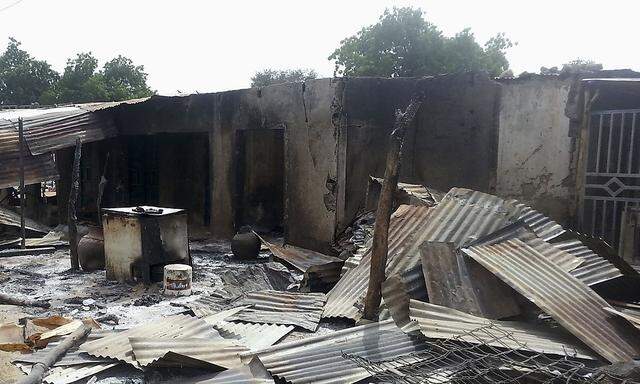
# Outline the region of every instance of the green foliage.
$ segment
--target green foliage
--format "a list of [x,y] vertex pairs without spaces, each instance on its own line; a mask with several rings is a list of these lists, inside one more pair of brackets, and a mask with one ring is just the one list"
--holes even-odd
[[557,75],[564,76],[583,73],[591,73],[600,71],[603,69],[603,65],[592,60],[588,59],[584,59],[578,58],[562,65],[562,68],[559,70],[557,66],[549,68],[545,67],[544,66],[540,68],[540,74],[545,75]]
[[[80,53],[74,58],[68,60],[62,76],[53,71],[45,61],[37,61],[31,58],[27,52],[19,49],[19,42],[11,38],[7,49],[0,59],[0,104],[30,104],[38,102],[42,104],[77,103],[100,101],[118,101],[149,96],[155,93],[146,85],[147,76],[142,65],[137,66],[128,58],[119,56],[105,63],[101,70],[98,70],[98,61],[90,52]],[[28,71],[23,68],[36,69]]]
[[20,48],[20,42],[10,37],[6,51],[0,57],[0,104],[10,105],[19,104],[31,104],[37,102],[44,91],[48,89],[58,79],[58,75],[50,66],[46,61],[36,60],[25,51]]
[[363,28],[355,35],[342,40],[340,47],[329,56],[329,60],[335,60],[335,75],[357,76],[410,77],[474,70],[486,71],[495,77],[507,69],[509,65],[504,52],[513,45],[502,33],[493,37],[482,47],[477,43],[473,34],[468,28],[451,37],[447,37],[434,25],[425,20],[421,10],[408,7],[400,8],[395,7],[391,10],[387,9],[376,24]]
[[266,69],[261,71],[256,72],[251,79],[251,87],[262,87],[274,84],[277,84],[293,82],[303,82],[307,80],[317,78],[317,73],[311,69],[300,69],[282,70]]

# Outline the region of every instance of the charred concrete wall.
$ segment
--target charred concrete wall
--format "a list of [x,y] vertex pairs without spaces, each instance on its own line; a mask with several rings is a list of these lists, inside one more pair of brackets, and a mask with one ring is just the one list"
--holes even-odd
[[565,114],[565,108],[573,80],[554,77],[536,77],[528,79],[501,80],[502,90],[499,119],[500,123],[497,180],[497,193],[502,196],[515,198],[527,203],[558,221],[565,223],[575,214],[575,177],[572,164],[575,141],[570,135],[570,120]]
[[419,79],[411,78],[388,79],[370,78],[344,79],[344,92],[342,109],[344,117],[342,138],[345,142],[340,169],[344,169],[344,208],[339,217],[338,230],[342,229],[352,220],[359,209],[363,208],[369,174],[382,178],[389,135],[393,125],[395,110],[405,108],[411,96],[416,93],[424,93],[426,100],[418,112],[413,126],[409,129],[405,141],[401,171],[401,181],[424,184],[445,191],[455,186],[466,187],[488,192],[494,191],[497,156],[498,124],[497,116],[500,86],[483,74],[476,72]]
[[211,188],[210,199],[210,229],[215,236],[226,238],[233,236],[237,227],[236,219],[238,163],[238,132],[244,130],[267,129],[284,129],[285,184],[283,189],[285,231],[287,242],[312,249],[326,250],[333,239],[336,220],[336,195],[337,163],[336,159],[337,129],[332,120],[331,108],[335,95],[335,85],[330,78],[299,84],[284,84],[266,87],[262,89],[250,89],[182,97],[157,97],[139,105],[126,105],[120,109],[116,119],[122,135],[143,135],[163,133],[187,133],[198,132],[207,133],[208,140]]

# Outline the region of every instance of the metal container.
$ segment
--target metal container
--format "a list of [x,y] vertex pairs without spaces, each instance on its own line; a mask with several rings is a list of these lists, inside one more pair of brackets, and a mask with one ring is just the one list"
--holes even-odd
[[169,264],[164,267],[164,294],[170,296],[187,296],[191,294],[192,280],[192,267],[184,264]]
[[103,225],[106,275],[108,279],[123,282],[137,282],[141,281],[146,284],[162,281],[164,266],[168,264],[191,264],[188,243],[187,214],[183,209],[161,208],[145,206],[141,207],[113,208],[103,208]]

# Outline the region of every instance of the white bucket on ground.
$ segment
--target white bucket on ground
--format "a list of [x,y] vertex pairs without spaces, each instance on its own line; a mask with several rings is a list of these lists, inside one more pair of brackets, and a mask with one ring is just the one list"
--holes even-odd
[[187,296],[191,294],[192,280],[192,267],[184,264],[169,264],[164,267],[164,294],[170,296]]

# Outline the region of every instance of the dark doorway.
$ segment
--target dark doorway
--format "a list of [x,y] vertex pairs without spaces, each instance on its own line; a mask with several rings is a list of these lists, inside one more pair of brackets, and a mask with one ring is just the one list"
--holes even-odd
[[238,227],[249,225],[256,231],[265,232],[282,232],[283,228],[284,208],[284,184],[285,180],[284,157],[284,128],[275,128],[273,129],[251,129],[239,131],[237,135],[236,170],[236,223]]

